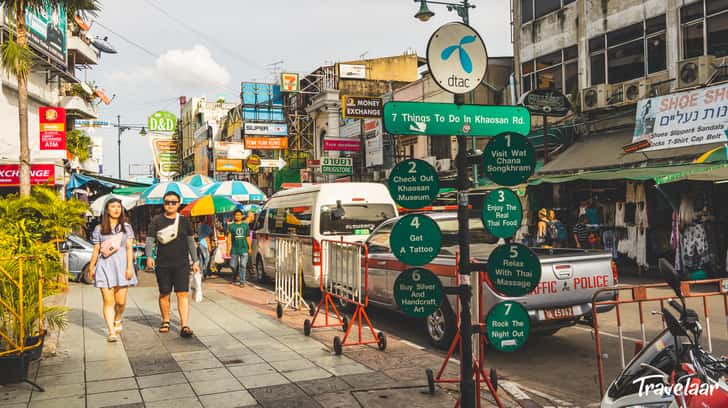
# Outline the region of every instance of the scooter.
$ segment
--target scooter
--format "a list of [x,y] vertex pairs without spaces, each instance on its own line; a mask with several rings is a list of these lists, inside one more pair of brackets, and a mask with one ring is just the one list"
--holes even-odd
[[681,291],[679,278],[672,268],[665,268],[661,266],[663,275],[681,302],[670,299],[668,303],[680,316],[679,321],[669,310],[664,309],[660,312],[665,322],[666,328],[634,357],[622,372],[609,386],[601,402],[601,408],[709,408],[728,407],[728,386],[723,375],[728,375],[728,360],[724,357],[717,359],[704,350],[700,345],[700,337],[702,330],[699,317],[695,311],[686,307],[684,298]]

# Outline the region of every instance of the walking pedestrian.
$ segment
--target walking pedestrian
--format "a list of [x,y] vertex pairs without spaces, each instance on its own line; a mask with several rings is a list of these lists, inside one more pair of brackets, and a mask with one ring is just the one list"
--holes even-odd
[[205,278],[211,277],[211,271],[209,266],[210,262],[210,255],[211,251],[210,238],[213,233],[212,229],[204,219],[199,225],[197,233],[198,245],[198,256],[199,254],[200,267]]
[[[155,270],[159,291],[159,304],[162,320],[159,332],[166,333],[170,331],[170,296],[173,289],[176,295],[181,328],[180,333],[181,337],[190,337],[194,334],[189,325],[189,302],[190,258],[192,262],[192,272],[200,272],[192,227],[188,219],[177,213],[181,202],[180,195],[170,190],[163,197],[164,213],[154,217],[150,222],[146,244],[147,268]],[[157,253],[156,262],[152,257],[152,253],[155,242],[157,246]]]
[[134,236],[133,230],[124,213],[121,201],[117,198],[111,198],[105,204],[101,223],[95,226],[91,235],[91,240],[93,244],[93,251],[89,266],[90,275],[95,287],[100,289],[103,301],[103,314],[108,332],[107,342],[116,342],[122,329],[122,317],[125,307],[128,288],[137,284],[137,279],[134,272],[133,248]]
[[243,221],[243,212],[239,209],[234,212],[233,221],[228,227],[227,242],[227,250],[231,257],[230,261],[230,265],[233,271],[233,275],[239,276],[238,282],[241,287],[245,285],[245,279],[248,257],[251,250],[250,239],[248,232],[249,228],[248,224]]

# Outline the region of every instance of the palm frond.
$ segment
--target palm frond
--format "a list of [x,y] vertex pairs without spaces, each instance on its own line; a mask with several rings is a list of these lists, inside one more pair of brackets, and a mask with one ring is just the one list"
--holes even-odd
[[27,45],[21,45],[11,37],[9,40],[0,46],[0,63],[5,71],[9,74],[13,75],[19,79],[27,80],[31,71],[33,63],[33,56],[32,52]]

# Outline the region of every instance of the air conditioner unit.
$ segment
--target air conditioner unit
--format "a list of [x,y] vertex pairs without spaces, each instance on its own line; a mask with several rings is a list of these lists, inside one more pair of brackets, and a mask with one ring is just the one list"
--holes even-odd
[[609,88],[609,84],[599,84],[582,90],[582,111],[588,111],[603,108],[607,106],[608,92]]
[[649,98],[650,83],[648,80],[643,79],[622,83],[622,89],[623,103],[630,104],[637,103],[641,99]]
[[436,160],[435,165],[436,170],[439,172],[449,171],[451,168],[451,163],[452,165],[451,159],[439,159],[441,160]]
[[437,161],[435,156],[427,156],[422,159],[430,164],[434,167]]
[[716,69],[715,64],[714,66],[715,57],[711,55],[706,56],[701,56],[678,61],[677,66],[677,76],[676,89],[682,89],[704,85],[712,76]]

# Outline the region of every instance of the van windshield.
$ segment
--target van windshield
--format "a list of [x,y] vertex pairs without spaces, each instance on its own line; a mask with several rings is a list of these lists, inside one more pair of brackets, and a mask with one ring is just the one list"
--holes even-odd
[[[342,204],[343,213],[340,209],[338,212],[336,203],[321,206],[320,221],[320,230],[322,235],[368,235],[380,224],[384,221],[395,216],[395,210],[393,205],[389,204]],[[337,212],[344,217],[336,217]]]

